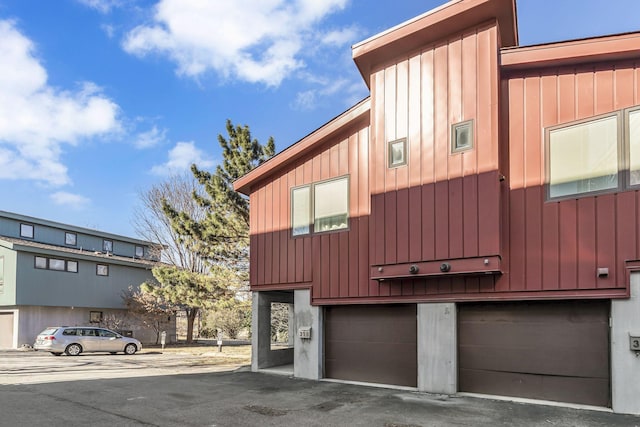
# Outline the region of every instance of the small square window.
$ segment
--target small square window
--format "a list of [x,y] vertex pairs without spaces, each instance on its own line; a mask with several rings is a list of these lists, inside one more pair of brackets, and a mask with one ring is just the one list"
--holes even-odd
[[135,257],[138,258],[143,258],[144,256],[144,247],[140,246],[136,246],[135,249]]
[[47,269],[47,258],[43,257],[36,256],[35,259],[35,268],[42,269]]
[[106,252],[113,252],[113,241],[104,239],[106,240],[103,240],[103,251]]
[[392,141],[388,142],[388,167],[392,168],[404,165],[406,165],[407,161],[406,138]]
[[103,316],[103,312],[99,311],[90,311],[90,323],[100,323],[102,320]]
[[109,274],[109,269],[108,265],[97,264],[96,270],[96,274],[100,276],[108,276]]
[[67,266],[66,270],[69,272],[76,273],[78,272],[78,262],[76,261],[67,261]]
[[77,242],[77,235],[74,233],[66,232],[65,235],[65,244],[68,245],[72,246],[76,246]]
[[64,271],[65,269],[65,261],[61,259],[49,259],[49,269],[59,271]]
[[34,238],[34,226],[30,224],[20,224],[20,236],[26,238]]
[[473,120],[463,122],[452,125],[451,144],[451,152],[454,153],[464,151],[473,148]]

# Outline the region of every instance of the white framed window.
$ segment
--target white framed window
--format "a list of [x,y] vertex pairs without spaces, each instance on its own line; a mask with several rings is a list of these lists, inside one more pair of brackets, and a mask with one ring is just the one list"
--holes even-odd
[[545,133],[548,154],[547,165],[548,196],[550,199],[568,197],[586,193],[594,193],[619,189],[619,174],[621,159],[621,149],[620,114],[616,113],[549,128]]
[[635,108],[627,110],[626,115],[627,133],[626,138],[628,142],[628,146],[629,152],[628,156],[629,160],[629,164],[628,168],[629,174],[628,185],[633,186],[640,185],[640,107],[635,107]]
[[97,264],[96,267],[96,274],[99,276],[108,276],[109,274],[109,266],[107,265],[101,264]]
[[347,176],[329,181],[314,184],[314,233],[344,229],[348,228],[348,209],[349,205],[348,201],[349,197],[348,184],[349,182]]
[[311,190],[310,186],[305,186],[303,187],[295,188],[291,190],[292,208],[292,235],[295,236],[309,234],[311,230]]
[[404,139],[400,139],[388,142],[388,167],[393,168],[405,165],[407,164],[407,142],[406,138],[402,138]]
[[345,176],[292,189],[291,194],[291,212],[292,236],[306,235],[312,233],[320,233],[348,229],[349,209],[349,176]]
[[135,246],[135,257],[138,258],[143,258],[144,256],[144,247],[140,246]]
[[455,153],[464,151],[472,149],[473,147],[474,134],[473,129],[473,120],[468,120],[463,122],[457,123],[452,125],[451,130],[451,153]]
[[76,246],[77,244],[77,233],[65,232],[65,244],[71,246]]
[[34,226],[31,224],[26,224],[22,223],[21,225],[20,223],[20,237],[29,238],[34,238]]
[[103,242],[103,251],[106,252],[113,252],[113,242],[112,240],[104,239]]

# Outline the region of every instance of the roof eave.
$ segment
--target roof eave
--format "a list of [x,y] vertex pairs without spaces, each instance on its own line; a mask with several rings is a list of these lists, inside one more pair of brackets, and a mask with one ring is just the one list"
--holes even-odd
[[587,63],[636,59],[640,56],[640,32],[612,35],[538,45],[503,49],[500,53],[502,71],[511,71],[535,68],[554,67]]
[[249,195],[252,187],[255,183],[280,170],[296,160],[302,156],[306,155],[312,148],[325,142],[347,127],[368,116],[370,109],[370,98],[366,98],[345,112],[335,118],[264,163],[238,179],[233,184],[234,190],[243,194]]
[[370,86],[370,76],[373,69],[379,64],[392,58],[405,55],[424,46],[488,21],[497,20],[500,30],[501,46],[516,46],[518,42],[516,9],[515,0],[452,0],[446,4],[352,46],[352,56],[367,85]]

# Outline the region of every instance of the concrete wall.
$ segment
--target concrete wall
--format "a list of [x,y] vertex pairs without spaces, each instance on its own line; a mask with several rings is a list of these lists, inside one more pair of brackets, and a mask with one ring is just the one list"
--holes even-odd
[[[323,311],[321,307],[311,306],[311,299],[310,290],[294,290],[294,326],[291,333],[294,337],[294,377],[317,380],[323,377]],[[298,335],[298,329],[311,327],[311,339],[301,339]]]
[[[7,309],[2,308],[1,312],[14,312],[14,341],[13,348],[19,348],[24,344],[33,345],[37,335],[48,326],[102,326],[99,324],[90,322],[90,311],[101,311],[105,319],[112,315],[119,319],[124,319],[126,315],[126,310],[110,309],[101,309],[81,307],[50,307],[28,306],[18,306]],[[125,319],[121,329],[133,331],[133,337],[139,340],[144,344],[156,344],[156,335],[154,331],[143,327],[132,320]],[[165,326],[168,337],[174,337],[176,332],[175,316],[171,316],[171,320]]]
[[[266,292],[252,292],[252,371],[257,371],[263,368],[291,364],[294,362],[294,350],[290,348],[285,349],[271,350],[271,303],[274,302],[293,304],[294,300],[294,296],[292,291],[282,291]],[[294,333],[291,323],[289,333]]]
[[640,337],[640,272],[631,274],[631,297],[627,300],[613,300],[611,310],[612,325],[611,336],[611,348],[612,404],[615,413],[640,414],[640,353],[631,351],[629,336],[631,335]]
[[417,305],[418,325],[418,387],[419,391],[434,393],[453,394],[457,392],[457,318],[456,305],[452,303],[429,303]]

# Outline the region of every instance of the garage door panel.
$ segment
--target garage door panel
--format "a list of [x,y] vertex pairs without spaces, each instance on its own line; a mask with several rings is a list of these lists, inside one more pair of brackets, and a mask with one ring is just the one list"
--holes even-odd
[[566,402],[574,402],[588,405],[603,406],[603,402],[608,402],[609,398],[608,388],[609,378],[556,377],[552,376],[517,373],[484,371],[461,369],[459,388],[467,392],[518,397]]
[[384,305],[382,306],[351,306],[329,307],[325,308],[325,377],[332,378],[376,383],[417,386],[417,338],[416,305]]
[[[489,346],[496,345],[507,340],[514,346],[524,348],[535,348],[543,344],[548,346],[555,344],[549,342],[548,336],[556,336],[564,348],[564,343],[570,344],[576,351],[588,351],[592,346],[590,341],[576,340],[576,336],[589,336],[596,340],[607,339],[606,328],[608,324],[608,319],[604,322],[593,322],[571,323],[565,320],[561,322],[547,323],[538,322],[494,323],[487,321],[480,322],[474,321],[463,322],[464,326],[460,332],[460,339],[470,345],[480,345]],[[557,326],[562,322],[563,328],[559,330]]]
[[459,364],[470,369],[485,369],[493,371],[512,372],[522,371],[534,374],[540,374],[564,376],[583,376],[604,377],[608,376],[608,355],[600,351],[588,351],[581,353],[577,358],[575,351],[568,349],[557,349],[541,352],[534,348],[519,348],[476,346],[470,347],[466,346],[459,349]]
[[[563,301],[559,302],[491,303],[459,306],[458,336],[459,389],[463,391],[516,396],[607,406],[609,402],[609,305],[607,301]],[[587,386],[594,389],[587,392],[579,388]]]
[[[382,344],[392,343],[415,342],[415,336],[407,336],[406,331],[416,330],[414,325],[412,328],[412,322],[405,319],[393,318],[386,322],[380,322],[373,327],[370,321],[364,320],[352,321],[347,319],[338,321],[334,320],[330,320],[326,326],[331,329],[327,332],[332,334],[332,340],[349,342],[353,341],[362,342],[376,342]],[[415,318],[413,322],[415,325]]]
[[13,344],[13,331],[14,327],[13,320],[14,322],[14,317],[13,313],[0,313],[0,348],[12,348]]

